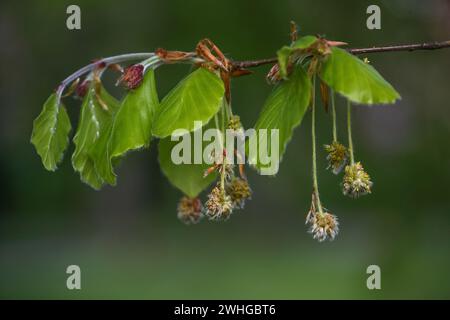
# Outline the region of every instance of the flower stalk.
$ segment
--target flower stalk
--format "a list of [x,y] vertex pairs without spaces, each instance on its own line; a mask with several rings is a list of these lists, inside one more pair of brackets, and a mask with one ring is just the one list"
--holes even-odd
[[318,181],[317,177],[317,173],[316,140],[315,117],[316,102],[315,95],[315,91],[316,77],[314,74],[312,83],[313,91],[312,101],[311,108],[311,117],[312,121],[311,125],[312,145],[312,160],[313,182],[313,189],[314,197],[313,201],[315,201],[319,213],[323,216],[323,211],[319,195]]
[[363,195],[370,194],[373,184],[369,175],[364,169],[361,162],[355,162],[354,157],[354,149],[352,137],[351,120],[351,104],[350,100],[347,100],[347,123],[348,139],[350,159],[350,165],[345,166],[345,172],[342,185],[343,194],[352,198],[357,198]]
[[355,163],[354,158],[354,150],[352,137],[351,120],[351,104],[350,100],[347,100],[347,122],[348,142],[348,146],[350,157],[350,162],[352,166]]
[[337,142],[337,122],[336,118],[335,101],[335,97],[334,90],[332,89],[330,89],[331,93],[331,105],[332,117],[333,135],[333,142]]

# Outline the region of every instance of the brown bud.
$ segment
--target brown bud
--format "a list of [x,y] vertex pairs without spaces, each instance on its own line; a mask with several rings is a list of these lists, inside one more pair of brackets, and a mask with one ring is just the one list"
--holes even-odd
[[276,83],[281,80],[280,72],[279,71],[279,67],[278,63],[273,65],[266,76],[268,83],[272,84]]

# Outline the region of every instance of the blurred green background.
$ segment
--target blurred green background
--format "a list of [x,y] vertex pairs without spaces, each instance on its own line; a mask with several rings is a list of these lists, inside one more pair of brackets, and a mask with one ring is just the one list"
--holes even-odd
[[[100,298],[177,299],[253,298],[258,299],[339,298],[386,299],[401,298],[450,298],[450,237],[449,146],[450,120],[449,89],[450,49],[430,52],[372,54],[369,61],[400,91],[403,99],[394,106],[356,107],[354,114],[354,137],[357,159],[362,160],[375,183],[373,194],[355,201],[343,197],[339,187],[340,179],[325,171],[324,152],[319,155],[319,180],[324,205],[340,218],[341,231],[335,242],[318,243],[307,233],[304,218],[309,207],[311,186],[310,162],[309,113],[294,136],[275,179],[248,172],[254,195],[244,210],[236,212],[229,221],[222,223],[203,222],[193,226],[185,226],[176,219],[176,206],[180,193],[168,184],[158,168],[156,142],[147,150],[129,155],[119,169],[118,186],[97,192],[82,184],[70,165],[71,148],[59,170],[54,173],[46,172],[29,141],[33,121],[48,96],[62,79],[94,58],[129,52],[152,51],[158,47],[191,51],[201,38],[210,37],[231,58],[239,60],[270,57],[283,45],[289,43],[289,20],[298,21],[301,34],[324,34],[330,39],[346,41],[354,47],[450,39],[450,1],[321,1],[87,1],[2,1],[0,5],[0,181],[0,298]],[[257,68],[254,75],[237,79],[233,83],[233,106],[247,127],[252,126],[270,89],[264,78],[270,66]],[[189,71],[189,66],[167,66],[157,69],[158,90],[161,97]],[[82,30],[70,32],[66,27],[66,6],[78,3],[82,12]],[[69,291],[66,287],[66,266],[78,264],[82,271],[82,290]],[[366,9],[371,3],[381,6],[382,30],[371,31],[366,28]],[[372,264],[380,265],[382,274],[382,289],[371,291],[366,288],[366,267]],[[331,141],[330,119],[321,109],[318,115],[320,145]],[[79,101],[66,99],[73,126],[77,123]],[[339,100],[340,128],[344,128],[343,101]],[[109,85],[117,97],[124,93]]]

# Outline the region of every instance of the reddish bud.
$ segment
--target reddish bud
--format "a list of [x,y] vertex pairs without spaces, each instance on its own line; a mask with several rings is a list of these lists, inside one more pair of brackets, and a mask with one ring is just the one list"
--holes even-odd
[[97,65],[97,69],[103,69],[107,66],[105,62],[103,61],[99,61]]
[[130,89],[134,89],[138,87],[141,83],[143,79],[144,66],[141,64],[137,64],[130,66],[125,69],[121,77],[119,78],[118,83],[119,83],[123,84],[126,88]]
[[90,80],[85,80],[80,84],[78,85],[75,91],[77,96],[81,98],[83,98],[86,94],[90,85]]

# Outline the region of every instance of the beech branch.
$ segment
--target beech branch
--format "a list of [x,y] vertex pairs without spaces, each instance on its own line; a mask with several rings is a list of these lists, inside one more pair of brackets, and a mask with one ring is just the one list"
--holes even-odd
[[[377,47],[347,49],[347,51],[351,53],[356,55],[374,53],[385,52],[408,51],[429,50],[433,50],[445,48],[450,48],[450,40],[445,41],[416,44],[397,45]],[[257,60],[241,61],[231,61],[232,65],[237,69],[257,67],[263,65],[276,63],[278,58],[268,58],[266,59]]]
[[[72,74],[61,82],[57,89],[58,96],[60,97],[68,84],[87,73],[92,71],[101,66],[106,67],[111,64],[129,60],[146,59],[156,55],[154,53],[131,53],[99,59],[84,67]],[[427,50],[434,50],[444,48],[450,48],[450,40],[445,41],[416,44],[397,45],[366,48],[359,48],[347,49],[348,52],[357,55],[381,52],[408,51]],[[264,65],[277,63],[278,59],[276,58],[267,58],[267,59],[240,61],[229,61],[234,70],[256,67]],[[197,62],[201,62],[202,58],[193,58]],[[195,56],[194,52],[190,53]]]

